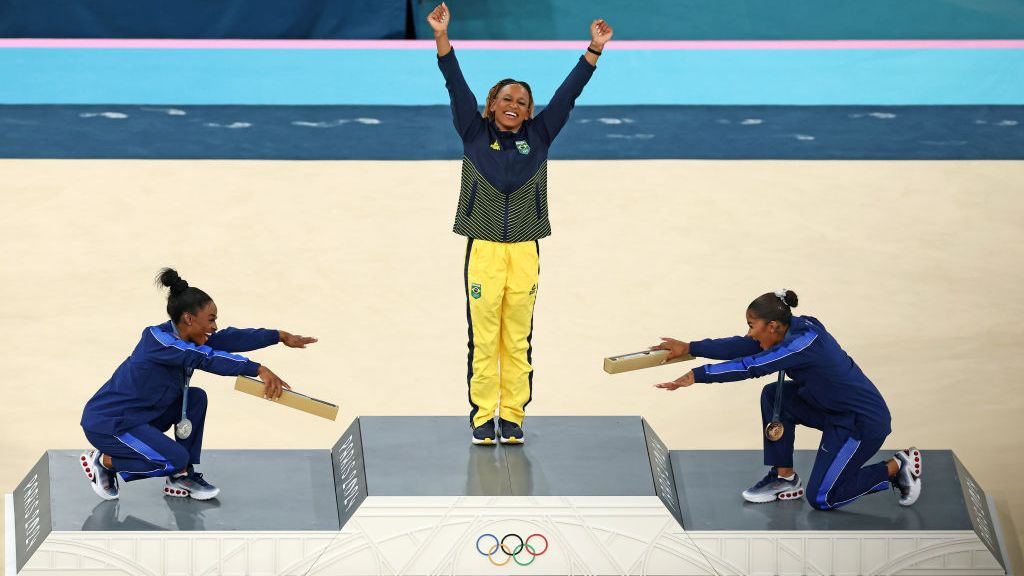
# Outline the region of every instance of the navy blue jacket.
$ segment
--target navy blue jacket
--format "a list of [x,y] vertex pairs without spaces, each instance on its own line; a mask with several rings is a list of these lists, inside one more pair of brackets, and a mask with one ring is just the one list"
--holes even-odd
[[862,432],[864,438],[891,433],[891,416],[884,400],[876,387],[817,319],[809,316],[793,316],[788,330],[782,342],[767,350],[762,351],[759,344],[752,338],[739,336],[720,339],[708,339],[690,343],[690,351],[693,356],[730,361],[722,363],[704,365],[693,370],[695,381],[704,383],[737,381],[784,371],[796,387],[798,395],[813,406],[819,406],[833,424]]
[[546,169],[549,147],[565,124],[578,97],[596,69],[582,56],[556,91],[545,108],[533,118],[525,120],[517,132],[500,131],[494,122],[481,116],[476,98],[467,85],[453,50],[444,56],[438,57],[438,65],[444,77],[450,97],[454,127],[462,140],[464,153],[460,195],[454,231],[467,237],[500,242],[518,242],[534,240],[550,235],[550,223],[548,219]]
[[115,435],[139,425],[151,422],[175,404],[180,407],[186,382],[197,369],[225,376],[244,375],[256,377],[260,364],[233,353],[259,349],[278,343],[281,335],[277,330],[224,328],[212,334],[206,344],[200,346],[180,339],[175,334],[172,324],[168,322],[146,328],[131,355],[117,368],[112,376],[93,396],[86,404],[81,421],[83,428],[95,432]]

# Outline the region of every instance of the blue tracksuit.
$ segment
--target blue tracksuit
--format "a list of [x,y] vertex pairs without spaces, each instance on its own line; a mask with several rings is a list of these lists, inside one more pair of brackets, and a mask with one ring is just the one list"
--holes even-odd
[[[807,485],[807,498],[814,508],[829,509],[844,505],[865,494],[889,488],[889,479],[884,461],[861,468],[878,450],[891,429],[890,413],[879,391],[816,318],[795,315],[782,342],[767,350],[762,350],[756,341],[747,337],[709,339],[690,343],[690,353],[695,356],[729,361],[697,367],[693,370],[696,383],[727,382],[759,377],[783,370],[790,379],[784,386],[780,421],[786,426],[784,436],[774,443],[764,438],[765,465],[792,468],[795,425],[800,424],[821,430],[823,434],[815,464]],[[763,389],[761,399],[763,426],[771,421],[777,384],[770,384]]]
[[86,404],[81,421],[86,436],[96,448],[112,457],[115,468],[126,481],[153,476],[165,476],[199,462],[206,407],[206,395],[201,389],[189,387],[186,417],[193,423],[193,432],[187,440],[173,440],[163,433],[181,419],[183,392],[195,369],[226,376],[242,375],[257,376],[259,364],[233,353],[263,348],[278,343],[280,336],[278,330],[225,328],[211,335],[206,344],[199,346],[178,338],[170,321],[146,328],[133,352]]

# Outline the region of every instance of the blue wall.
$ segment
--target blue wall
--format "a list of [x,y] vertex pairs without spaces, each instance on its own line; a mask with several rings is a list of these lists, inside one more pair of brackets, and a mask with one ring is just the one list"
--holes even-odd
[[[0,104],[149,104],[434,105],[448,102],[433,50],[92,49],[0,48]],[[772,105],[1024,105],[1024,49],[907,50],[614,50],[609,48],[579,103],[585,105],[767,104]],[[532,83],[539,104],[545,102],[581,54],[576,50],[456,50],[472,90],[482,95],[499,77],[522,77]]]

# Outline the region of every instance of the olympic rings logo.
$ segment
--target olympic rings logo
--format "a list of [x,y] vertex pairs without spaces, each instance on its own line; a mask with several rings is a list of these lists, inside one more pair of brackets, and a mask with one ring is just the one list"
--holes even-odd
[[[538,533],[532,534],[525,539],[514,533],[507,534],[500,540],[493,534],[485,533],[476,540],[476,549],[481,555],[486,556],[491,563],[496,566],[504,566],[512,561],[521,566],[527,566],[533,563],[537,557],[545,554],[548,548],[548,541],[546,537]],[[481,542],[486,538],[493,539],[493,544],[489,545],[486,550],[481,548]],[[506,557],[501,563],[494,558],[499,552]],[[525,561],[520,561],[520,554],[528,555],[529,559]],[[543,540],[543,548],[538,551],[539,540]],[[510,538],[514,542],[507,542]],[[539,539],[531,544],[534,539]]]

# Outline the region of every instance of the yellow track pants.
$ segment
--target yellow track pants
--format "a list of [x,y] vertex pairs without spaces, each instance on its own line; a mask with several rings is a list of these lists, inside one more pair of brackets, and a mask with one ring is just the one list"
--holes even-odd
[[477,427],[493,419],[495,412],[502,418],[521,425],[525,414],[525,408],[532,398],[533,369],[531,365],[533,316],[539,277],[539,245],[537,241],[510,243],[494,242],[470,238],[467,243],[465,259],[465,282],[469,339],[468,344],[468,381],[471,425]]

